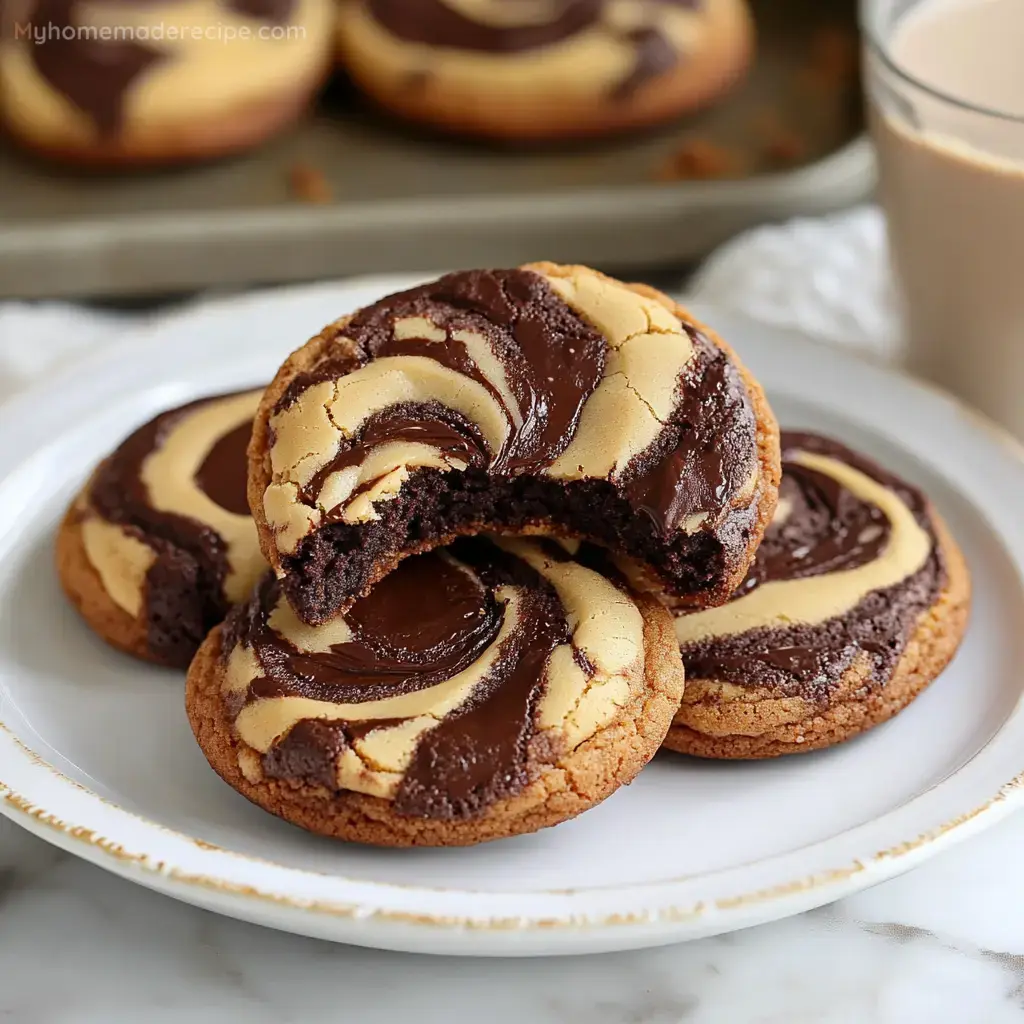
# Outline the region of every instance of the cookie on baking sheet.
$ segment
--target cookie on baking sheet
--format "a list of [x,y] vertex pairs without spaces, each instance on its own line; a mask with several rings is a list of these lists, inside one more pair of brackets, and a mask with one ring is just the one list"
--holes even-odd
[[547,540],[475,537],[405,561],[346,614],[316,628],[297,620],[271,573],[206,641],[189,669],[186,704],[194,734],[212,766],[231,786],[264,809],[313,832],[376,845],[465,845],[530,832],[576,816],[630,781],[656,752],[677,709],[684,682],[670,615],[655,600],[632,593],[621,579],[610,579],[571,560],[563,549]]
[[717,99],[743,75],[753,53],[753,23],[745,0],[465,0],[348,0],[339,10],[340,57],[355,81],[385,109],[408,119],[451,132],[500,140],[555,140],[600,135],[647,126],[682,116]]
[[253,146],[297,119],[313,98],[332,61],[333,0],[26,0],[4,0],[0,38],[0,113],[5,130],[27,149],[74,165],[124,167],[179,163],[222,156]]
[[970,581],[962,553],[927,499],[916,488],[836,442],[816,435],[785,431],[783,437],[783,476],[778,507],[750,573],[730,604],[677,618],[676,628],[687,672],[687,693],[665,744],[672,750],[714,758],[760,758],[833,746],[885,721],[909,704],[947,665],[963,637],[969,613]]
[[142,659],[185,668],[208,631],[222,619],[231,605],[245,598],[266,567],[246,500],[246,449],[261,390],[199,400],[158,416],[135,431],[98,468],[66,514],[57,538],[57,566],[63,589],[93,630],[109,643]]
[[484,532],[541,533],[592,540],[629,557],[678,600],[700,606],[724,601],[744,577],[776,502],[779,473],[777,427],[761,391],[724,343],[666,297],[648,288],[623,284],[587,268],[538,263],[517,269],[464,271],[383,299],[331,325],[288,359],[263,397],[250,450],[250,498],[263,548],[300,620],[317,625],[349,606],[407,555],[442,546],[457,536]]

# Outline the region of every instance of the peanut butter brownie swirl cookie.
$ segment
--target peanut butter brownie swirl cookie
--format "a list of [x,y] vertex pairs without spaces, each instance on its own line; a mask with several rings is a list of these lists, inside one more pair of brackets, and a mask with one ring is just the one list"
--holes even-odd
[[917,489],[836,442],[807,433],[783,433],[783,477],[778,508],[749,575],[730,603],[712,610],[681,616],[675,622],[687,672],[687,695],[665,743],[670,749],[707,757],[758,758],[827,747],[850,738],[890,718],[908,704],[944,669],[962,639],[968,617],[970,584],[962,553],[925,497]]
[[450,131],[504,140],[544,140],[596,135],[644,126],[680,116],[714,100],[739,78],[751,59],[753,30],[745,0],[397,0],[344,0],[340,10],[339,34],[342,59],[357,82],[384,107],[398,115]]
[[230,606],[246,597],[265,568],[246,498],[246,449],[260,390],[197,401],[154,418],[134,432],[98,469],[66,514],[57,538],[57,565],[63,589],[93,630],[110,644],[143,659],[184,668],[210,629],[222,620]]
[[325,0],[4,0],[4,30],[0,42],[0,109],[7,131],[29,149],[74,164],[116,167],[179,163],[225,155],[254,145],[296,119],[310,101],[330,65],[334,4]]
[[669,613],[652,599],[631,593],[624,582],[584,568],[549,540],[473,538],[405,561],[344,615],[315,628],[297,620],[272,573],[203,645],[189,671],[186,704],[195,735],[213,768],[235,789],[273,814],[323,835],[378,845],[467,845],[541,829],[575,816],[629,782],[657,750],[680,702],[683,671]]
[[543,533],[593,540],[628,556],[680,602],[701,606],[724,601],[743,578],[777,499],[778,431],[759,387],[723,343],[664,296],[641,286],[627,286],[586,268],[536,264],[517,269],[459,272],[387,298],[331,325],[285,362],[260,405],[250,450],[250,499],[265,552],[300,620],[320,624],[364,594],[405,556],[447,544],[457,536],[484,532]]

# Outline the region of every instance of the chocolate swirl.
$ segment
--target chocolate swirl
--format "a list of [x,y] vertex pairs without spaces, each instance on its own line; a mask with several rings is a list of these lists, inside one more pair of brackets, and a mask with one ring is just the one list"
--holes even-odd
[[680,52],[655,21],[659,9],[673,7],[688,10],[698,10],[701,0],[635,0],[636,10],[648,19],[646,23],[625,31],[620,30],[607,18],[612,0],[552,0],[548,19],[496,24],[475,18],[441,0],[366,0],[369,14],[394,37],[405,42],[432,47],[497,54],[517,54],[557,46],[586,32],[596,30],[606,33],[610,40],[624,42],[635,52],[634,67],[626,78],[612,87],[611,96],[618,99],[627,98],[649,80],[674,68],[682,58]]
[[[143,605],[150,649],[167,663],[186,665],[207,632],[223,618],[231,604],[229,590],[236,591],[246,584],[240,579],[228,586],[234,575],[250,575],[261,563],[246,499],[246,448],[259,392],[244,392],[202,399],[161,414],[136,430],[99,466],[86,492],[86,516],[97,516],[151,549],[154,557],[147,570]],[[147,464],[199,414],[213,412],[212,435],[195,439],[198,465],[192,479],[183,478],[189,460],[177,461],[158,477],[182,510],[197,506],[191,492],[199,492],[224,511],[242,536],[252,533],[249,550],[232,552],[229,539],[208,520],[156,505],[147,479]],[[219,409],[224,408],[229,422],[222,434],[216,433]]]
[[195,479],[197,486],[219,506],[229,512],[242,516],[250,516],[250,511],[247,498],[247,447],[252,434],[252,420],[248,419],[216,440],[196,472]]
[[[260,584],[265,591],[258,605],[250,609],[249,622],[243,636],[260,647],[260,660],[266,674],[249,684],[250,700],[291,695],[340,704],[374,701],[427,688],[448,679],[469,666],[497,636],[502,617],[499,606],[482,582],[461,569],[453,560],[438,553],[410,558],[383,580],[345,615],[352,636],[322,652],[306,653],[270,630],[264,609],[276,607],[281,598],[278,582],[269,576]],[[463,558],[473,554],[473,546],[462,544]]]
[[[811,434],[791,431],[783,433],[783,475],[777,517],[767,531],[752,568],[732,600],[736,607],[764,586],[780,582],[835,578],[875,564],[892,553],[894,524],[882,508],[852,492],[826,463],[811,466],[800,460],[806,452],[856,470],[894,495],[927,538],[922,555],[907,574],[888,586],[862,593],[843,614],[815,622],[773,623],[722,634],[711,624],[701,637],[701,613],[679,620],[688,640],[681,646],[688,677],[771,687],[780,693],[823,702],[860,653],[868,658],[871,681],[880,685],[891,675],[921,614],[933,604],[946,581],[945,567],[926,498],[920,491],[835,441]],[[773,612],[780,620],[790,618],[784,599]],[[729,608],[716,610],[716,622],[728,621]]]
[[[222,647],[227,675],[227,706],[241,742],[258,751],[265,776],[369,793],[390,800],[399,815],[447,820],[477,817],[495,802],[518,793],[538,772],[607,723],[631,696],[629,673],[643,666],[642,620],[634,604],[608,580],[535,542],[471,539],[403,562],[340,620],[312,630],[299,624],[284,601],[277,581],[269,573],[246,606],[237,607],[226,623]],[[597,623],[615,637],[597,637]]]
[[104,40],[89,38],[84,34],[79,17],[82,0],[37,0],[34,17],[40,25],[57,27],[44,40],[32,43],[30,50],[35,68],[51,87],[91,119],[98,133],[105,137],[116,136],[122,124],[124,98],[135,81],[167,57],[159,50],[132,40]]
[[[359,441],[353,441],[329,464],[320,470],[317,480],[351,463],[352,453],[392,441],[422,441],[425,432],[470,464],[486,465],[491,472],[505,475],[538,470],[550,465],[564,450],[576,430],[583,405],[596,388],[605,365],[605,341],[550,290],[539,275],[520,270],[464,272],[385,299],[358,313],[344,329],[355,348],[354,364],[326,365],[317,372],[317,378],[328,377],[352,365],[364,366],[372,360],[408,356],[428,359],[481,385],[499,405],[507,428],[501,448],[491,451],[473,424],[436,402],[405,410],[398,402],[391,413],[369,420]],[[289,391],[292,396],[309,385],[310,378],[299,378]],[[412,333],[397,337],[396,322],[408,322]],[[486,353],[497,361],[490,374],[484,369]],[[288,407],[287,395],[279,408]]]
[[550,20],[535,23],[496,25],[471,18],[442,0],[367,0],[367,7],[372,17],[392,35],[404,41],[428,46],[497,53],[515,53],[555,45],[599,24],[607,0],[569,0],[552,4]]
[[[178,58],[174,50],[157,48],[131,38],[102,38],[84,31],[90,23],[83,20],[83,12],[88,6],[85,0],[36,0],[30,23],[45,31],[45,37],[29,41],[31,58],[36,70],[49,85],[91,120],[99,136],[109,139],[118,136],[123,126],[126,97],[135,83],[161,64]],[[216,0],[224,3],[226,9],[274,25],[286,24],[292,15],[296,0]],[[111,9],[135,6],[143,8],[152,5],[152,0],[109,0]]]

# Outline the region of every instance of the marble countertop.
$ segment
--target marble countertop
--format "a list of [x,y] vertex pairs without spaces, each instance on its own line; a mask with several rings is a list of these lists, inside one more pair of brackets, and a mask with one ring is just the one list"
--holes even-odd
[[225,919],[144,890],[62,853],[0,818],[0,1021],[16,1024],[164,1024],[287,1024],[306,1021],[390,1024],[400,1021],[506,1024],[931,1024],[1007,1024],[1024,1021],[1024,873],[1019,868],[1024,842],[1024,812],[906,875],[827,908],[772,925],[682,945],[624,954],[539,960],[475,960],[403,955],[332,945]]

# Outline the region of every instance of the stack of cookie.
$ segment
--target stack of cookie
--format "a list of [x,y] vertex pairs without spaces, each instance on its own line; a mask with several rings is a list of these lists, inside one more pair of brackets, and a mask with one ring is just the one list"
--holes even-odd
[[0,119],[8,132],[30,150],[75,165],[121,168],[171,164],[222,156],[249,148],[294,122],[311,104],[333,63],[335,49],[356,83],[387,112],[442,130],[491,140],[562,140],[634,129],[680,117],[718,98],[743,74],[753,51],[753,30],[746,0],[392,0],[261,0],[5,0],[0,7]]
[[889,717],[912,700],[951,657],[965,626],[969,590],[963,558],[920,492],[833,441],[779,431],[761,390],[725,343],[664,295],[578,267],[534,264],[513,270],[459,272],[385,299],[333,323],[289,358],[266,390],[205,400],[162,415],[136,432],[102,464],[66,516],[57,549],[64,589],[101,637],[140,657],[188,668],[186,704],[193,730],[212,767],[235,789],[274,814],[323,835],[383,845],[460,845],[528,832],[575,817],[633,779],[661,746],[707,757],[763,757],[836,744]]

